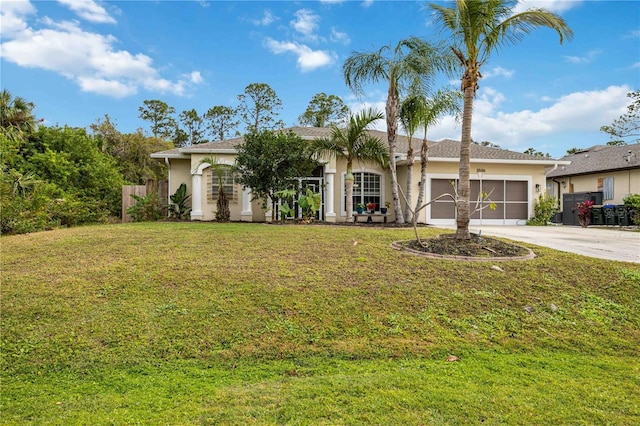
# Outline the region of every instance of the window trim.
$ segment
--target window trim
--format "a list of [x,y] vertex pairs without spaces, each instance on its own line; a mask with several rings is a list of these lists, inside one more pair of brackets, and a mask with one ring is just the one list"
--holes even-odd
[[[386,200],[385,197],[386,192],[385,187],[385,173],[375,169],[365,168],[359,168],[358,170],[353,170],[354,178],[356,174],[370,173],[378,176],[380,180],[380,206],[378,206],[378,210],[382,205],[383,207]],[[340,204],[341,216],[346,217],[346,170],[341,175],[341,181]],[[355,212],[356,207],[354,204],[353,209]]]

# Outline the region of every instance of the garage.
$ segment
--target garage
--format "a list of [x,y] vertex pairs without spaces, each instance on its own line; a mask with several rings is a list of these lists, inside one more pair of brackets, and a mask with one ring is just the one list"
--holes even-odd
[[[523,224],[529,218],[529,181],[508,179],[493,178],[480,180],[471,180],[471,189],[470,208],[472,212],[471,218],[471,225],[477,225],[481,224],[494,225],[505,224],[510,225]],[[427,209],[427,222],[436,225],[451,225],[455,223],[456,213],[453,199],[446,197],[431,204],[430,209]],[[432,178],[430,184],[430,190],[429,199],[433,199],[444,194],[454,194],[453,184],[457,184],[457,179],[448,179]],[[482,208],[473,212],[476,207],[476,202],[481,191],[488,194]],[[495,209],[488,208],[490,203],[495,203]]]

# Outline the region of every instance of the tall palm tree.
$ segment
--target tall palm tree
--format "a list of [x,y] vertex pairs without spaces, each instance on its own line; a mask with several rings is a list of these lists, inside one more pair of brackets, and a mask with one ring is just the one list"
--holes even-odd
[[385,82],[389,85],[385,110],[386,114],[387,134],[391,176],[391,187],[397,223],[404,223],[398,191],[395,154],[396,148],[397,118],[401,91],[413,87],[426,87],[437,71],[448,68],[449,64],[448,56],[442,53],[442,49],[416,37],[410,37],[399,42],[394,49],[387,45],[374,52],[355,52],[343,63],[343,73],[347,86],[357,94],[362,94],[364,82]]
[[36,122],[32,112],[34,108],[34,104],[20,97],[13,97],[8,90],[4,89],[0,92],[0,129],[5,136],[12,141],[23,137],[34,131]]
[[448,90],[438,90],[432,97],[428,97],[421,95],[417,97],[418,110],[417,113],[417,120],[422,127],[423,133],[423,137],[420,156],[421,160],[421,169],[418,194],[415,211],[416,216],[423,203],[426,181],[426,173],[428,161],[428,137],[427,139],[428,128],[437,125],[442,117],[446,115],[454,115],[457,121],[461,110],[460,105],[461,93]]
[[451,47],[463,68],[461,83],[461,89],[464,94],[464,100],[460,157],[458,192],[459,197],[456,206],[458,216],[456,238],[461,239],[470,239],[469,226],[470,213],[469,209],[470,189],[469,175],[470,171],[470,152],[473,100],[478,88],[478,81],[482,76],[480,70],[493,52],[504,45],[514,44],[522,39],[533,30],[539,27],[547,27],[557,31],[561,44],[565,38],[572,39],[573,33],[561,17],[543,8],[530,9],[519,13],[514,13],[514,9],[518,2],[514,0],[455,0],[454,6],[449,7],[438,4],[429,5],[435,12],[435,20],[448,34],[448,38],[454,43]]
[[374,162],[385,168],[388,166],[389,154],[384,142],[368,133],[368,127],[375,122],[383,118],[383,113],[369,109],[350,115],[345,127],[340,127],[336,125],[331,126],[331,136],[327,138],[320,138],[311,142],[311,149],[318,155],[324,157],[333,157],[346,160],[347,166],[345,181],[346,191],[346,208],[347,218],[351,218],[353,211],[353,192],[354,178],[352,170],[354,161],[367,162]]

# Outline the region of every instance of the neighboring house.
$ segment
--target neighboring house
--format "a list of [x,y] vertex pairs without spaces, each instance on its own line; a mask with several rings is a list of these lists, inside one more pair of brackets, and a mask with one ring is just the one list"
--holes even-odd
[[[523,224],[532,216],[534,203],[540,193],[544,191],[546,179],[545,169],[570,164],[567,162],[473,144],[471,148],[471,197],[473,206],[480,190],[490,194],[490,201],[496,205],[495,209],[486,208],[472,215],[471,224]],[[235,147],[244,141],[240,138],[191,146],[154,153],[150,157],[165,161],[169,169],[168,193],[173,194],[182,182],[186,184],[192,196],[191,220],[214,220],[219,177],[213,173],[209,164],[200,164],[205,157],[213,155],[223,164],[233,165],[236,152]],[[345,222],[353,219],[346,217],[345,180],[346,162],[326,158],[323,163],[312,175],[300,179],[301,186],[307,186],[322,194],[321,220],[329,222]],[[439,142],[429,142],[427,177],[425,189],[425,200],[430,200],[444,193],[453,193],[452,183],[458,176],[460,142],[444,140]],[[354,204],[374,202],[380,207],[387,201],[391,201],[390,173],[376,165],[355,163],[353,172],[355,177]],[[263,210],[261,200],[252,200],[251,189],[242,187],[234,182],[231,174],[223,176],[225,188],[230,201],[231,221],[269,221],[272,213]],[[436,225],[455,225],[455,203],[449,199],[442,199],[435,202],[421,212],[418,222]],[[407,137],[398,134],[398,181],[406,194],[405,186],[407,170],[406,163]],[[304,139],[310,139],[330,136],[330,128],[294,127],[289,129]],[[420,173],[420,151],[421,139],[415,137],[413,144],[416,157],[413,169],[413,204],[417,198]],[[371,130],[371,134],[386,142],[386,132]],[[389,210],[389,221],[395,221],[393,210]]]
[[630,145],[614,146],[598,145],[580,151],[574,154],[564,156],[561,160],[571,162],[567,164],[555,166],[547,172],[547,192],[562,202],[566,194],[593,193],[602,193],[602,197],[594,197],[596,204],[623,204],[624,196],[640,193],[640,143]]

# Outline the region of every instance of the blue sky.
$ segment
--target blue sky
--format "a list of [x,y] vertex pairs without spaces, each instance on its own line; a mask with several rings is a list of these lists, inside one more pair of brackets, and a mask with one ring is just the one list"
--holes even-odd
[[[124,133],[149,126],[138,117],[138,108],[145,99],[160,99],[180,111],[194,108],[201,114],[214,105],[237,106],[237,97],[250,83],[268,83],[284,103],[279,117],[289,126],[295,125],[314,94],[323,92],[340,96],[354,112],[370,105],[384,111],[386,86],[369,84],[364,95],[356,98],[345,85],[341,72],[342,63],[353,51],[373,51],[412,35],[435,41],[441,39],[425,2],[403,1],[115,1],[84,0],[30,1],[3,0],[0,6],[2,22],[1,87],[36,104],[35,114],[47,123],[85,127],[108,113]],[[505,47],[485,64],[475,105],[472,137],[478,141],[487,140],[519,152],[531,147],[560,158],[570,147],[585,147],[605,143],[610,139],[598,129],[624,113],[628,104],[626,93],[640,88],[640,1],[524,1],[516,7],[542,6],[561,15],[575,32],[574,40],[560,45],[556,33],[540,28],[518,45]],[[460,126],[449,118],[429,131],[429,139],[460,138]],[[438,85],[459,88],[459,82],[440,78]]]

